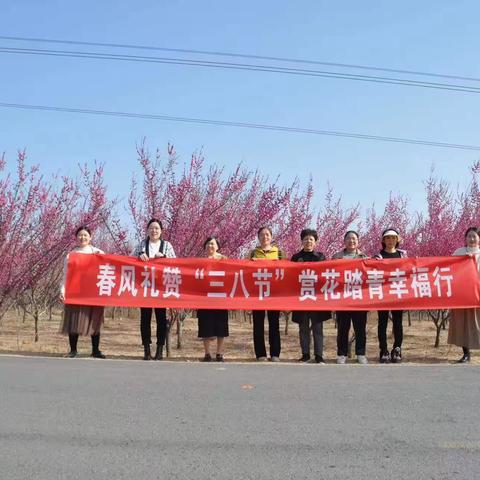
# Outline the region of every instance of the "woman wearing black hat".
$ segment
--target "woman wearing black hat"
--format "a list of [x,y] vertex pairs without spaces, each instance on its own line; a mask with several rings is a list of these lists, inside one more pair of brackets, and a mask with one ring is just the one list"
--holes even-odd
[[[402,360],[402,354],[401,350],[403,339],[403,310],[382,310],[378,312],[378,336],[380,353],[379,356],[380,363],[400,363]],[[377,259],[406,258],[407,252],[398,248],[401,238],[398,231],[392,228],[388,228],[382,232],[382,250],[373,257]],[[394,343],[392,351],[389,354],[387,342],[387,329],[389,313],[391,313],[394,337]]]

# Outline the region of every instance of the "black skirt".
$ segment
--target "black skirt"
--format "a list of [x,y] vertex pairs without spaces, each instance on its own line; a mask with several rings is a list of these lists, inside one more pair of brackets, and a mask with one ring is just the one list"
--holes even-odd
[[202,309],[197,311],[198,325],[198,338],[227,337],[229,336],[228,320],[228,310],[212,310]]

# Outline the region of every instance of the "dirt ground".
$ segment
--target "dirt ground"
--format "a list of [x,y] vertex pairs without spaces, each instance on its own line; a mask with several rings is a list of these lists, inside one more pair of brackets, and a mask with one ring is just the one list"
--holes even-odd
[[[58,333],[61,320],[61,312],[54,314],[52,320],[44,319],[40,321],[38,342],[34,342],[34,324],[32,319],[9,313],[0,322],[0,353],[31,354],[62,356],[69,350],[67,338]],[[441,332],[440,348],[434,348],[435,334],[435,327],[431,321],[417,312],[412,312],[410,327],[406,315],[404,319],[404,341],[402,350],[405,363],[449,363],[461,357],[461,348],[446,344],[447,330]],[[110,358],[121,358],[138,359],[142,357],[143,351],[140,340],[139,323],[139,314],[136,310],[118,309],[114,312],[108,309],[101,337],[101,349]],[[252,337],[252,327],[250,317],[242,312],[231,312],[230,327],[230,337],[226,339],[225,360],[254,361]],[[203,349],[201,341],[197,337],[197,318],[187,318],[183,323],[181,339],[182,349],[177,349],[177,327],[173,327],[170,336],[171,351],[170,358],[186,361],[196,361],[203,357]],[[282,343],[282,361],[296,361],[301,355],[298,337],[298,325],[288,322],[288,333],[285,332],[285,319],[281,317]],[[376,311],[369,314],[367,328],[367,356],[371,362],[378,362],[377,323]],[[336,331],[334,321],[330,320],[324,324],[325,345],[324,354],[327,363],[334,363],[336,358]],[[79,354],[87,356],[91,353],[90,341],[86,338],[80,338],[78,346]],[[480,353],[473,352],[472,363],[480,364]],[[154,322],[152,322],[152,338],[154,338]],[[392,342],[389,328],[389,348]],[[268,335],[266,335],[267,347],[268,352]]]

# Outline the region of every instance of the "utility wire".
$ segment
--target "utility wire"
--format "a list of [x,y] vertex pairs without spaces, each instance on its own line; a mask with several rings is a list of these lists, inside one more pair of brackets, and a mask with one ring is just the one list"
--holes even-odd
[[291,127],[278,125],[216,120],[197,118],[127,112],[51,106],[0,102],[0,107],[17,109],[47,111],[107,116],[133,118],[157,120],[198,124],[268,130],[292,133],[297,133],[341,137],[365,140],[410,144],[437,147],[480,151],[480,146],[474,145],[456,144],[418,139],[361,134],[352,132],[325,130]]
[[150,63],[172,64],[227,69],[269,72],[294,75],[340,79],[407,86],[471,93],[480,93],[480,87],[472,87],[465,85],[452,84],[448,83],[428,82],[398,78],[385,77],[313,70],[241,63],[209,61],[178,58],[158,57],[90,52],[43,49],[39,49],[8,47],[0,47],[0,53],[35,55],[61,57],[95,59]]
[[271,56],[266,56],[218,51],[211,51],[190,49],[172,48],[134,44],[105,43],[73,40],[55,39],[13,36],[0,36],[0,40],[42,43],[91,46],[113,48],[133,49],[182,53],[187,54],[216,56],[236,58],[242,58],[302,64],[319,65],[344,68],[387,72],[431,77],[480,82],[480,78],[466,76],[445,74],[403,69],[395,69],[391,68],[334,62],[320,61],[285,57]]

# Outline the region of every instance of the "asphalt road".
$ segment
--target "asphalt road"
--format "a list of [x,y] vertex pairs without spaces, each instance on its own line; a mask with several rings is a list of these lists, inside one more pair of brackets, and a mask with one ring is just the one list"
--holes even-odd
[[8,357],[0,355],[0,479],[114,479],[370,479],[478,479],[480,474],[480,366],[345,365],[217,364]]

